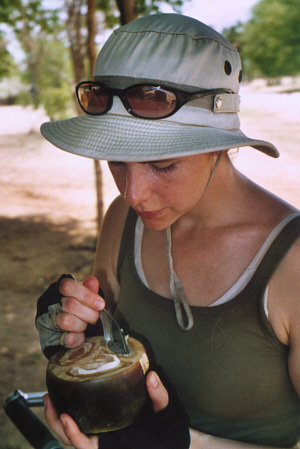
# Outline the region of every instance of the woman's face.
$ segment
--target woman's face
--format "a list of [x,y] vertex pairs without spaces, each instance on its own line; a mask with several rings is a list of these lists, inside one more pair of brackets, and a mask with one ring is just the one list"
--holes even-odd
[[186,214],[196,212],[197,207],[205,189],[216,158],[215,154],[203,154],[169,159],[161,161],[141,162],[109,162],[108,164],[118,189],[128,205],[132,207],[141,218],[145,226],[150,229],[161,230],[171,225],[181,217]]

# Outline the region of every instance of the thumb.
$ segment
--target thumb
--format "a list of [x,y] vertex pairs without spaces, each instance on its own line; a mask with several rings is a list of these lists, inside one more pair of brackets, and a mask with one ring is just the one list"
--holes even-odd
[[146,382],[147,387],[150,398],[152,400],[153,410],[156,413],[166,408],[169,402],[169,396],[167,391],[156,372],[152,371],[147,375]]
[[99,289],[99,282],[97,278],[93,276],[89,276],[83,283],[83,285],[91,290],[96,293],[98,293]]
[[98,449],[98,438],[94,437],[88,438],[85,434],[81,433],[77,425],[70,416],[64,414],[60,416],[60,420],[63,426],[64,431],[66,436],[70,442],[73,447],[77,449]]

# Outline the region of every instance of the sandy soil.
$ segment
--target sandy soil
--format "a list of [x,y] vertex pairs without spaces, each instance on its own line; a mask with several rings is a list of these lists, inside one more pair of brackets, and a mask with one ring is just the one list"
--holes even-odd
[[[41,354],[34,324],[35,305],[37,298],[49,284],[63,272],[71,272],[81,281],[91,272],[96,239],[96,214],[93,164],[91,160],[71,155],[56,149],[42,139],[38,132],[39,125],[45,119],[43,112],[11,106],[0,108],[0,155],[1,160],[0,181],[1,194],[0,211],[0,311],[1,317],[0,340],[0,403],[17,388],[25,392],[45,390],[45,377],[46,361]],[[257,182],[294,205],[300,208],[299,141],[300,94],[279,94],[255,91],[245,87],[242,90],[242,129],[247,135],[272,141],[279,148],[281,155],[280,160],[274,160],[252,149],[241,149],[235,163],[238,168]],[[27,449],[31,447],[19,433],[1,409],[0,414],[0,449]],[[103,162],[105,208],[117,192]]]

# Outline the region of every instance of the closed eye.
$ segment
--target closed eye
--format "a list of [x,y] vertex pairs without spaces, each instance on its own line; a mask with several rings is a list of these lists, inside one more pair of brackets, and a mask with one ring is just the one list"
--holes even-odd
[[177,167],[176,163],[172,163],[168,165],[154,164],[152,163],[151,165],[154,170],[155,171],[159,173],[166,173],[171,171],[177,168]]

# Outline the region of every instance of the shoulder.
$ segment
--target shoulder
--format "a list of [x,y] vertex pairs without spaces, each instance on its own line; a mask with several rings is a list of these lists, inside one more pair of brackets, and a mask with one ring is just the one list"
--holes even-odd
[[290,376],[294,387],[300,399],[300,328],[299,324],[300,320],[300,251],[300,238],[298,238],[287,254],[275,273],[270,284],[270,311],[271,313],[270,320],[275,332],[279,329],[278,337],[282,343],[289,345],[289,359],[288,363]]
[[101,234],[105,232],[110,228],[110,232],[121,232],[122,233],[126,219],[129,209],[129,207],[121,196],[117,196],[110,205],[104,217],[100,232]]
[[268,308],[271,323],[280,341],[285,344],[290,344],[293,336],[299,327],[299,339],[300,337],[300,330],[299,326],[300,318],[300,267],[300,230],[298,230],[299,235],[286,254],[278,266],[270,281],[268,291]]
[[106,301],[116,303],[119,290],[117,278],[117,266],[119,250],[121,242],[124,227],[128,213],[129,208],[121,196],[118,196],[110,205],[104,217],[98,239],[93,273],[99,280],[101,288],[104,290]]

